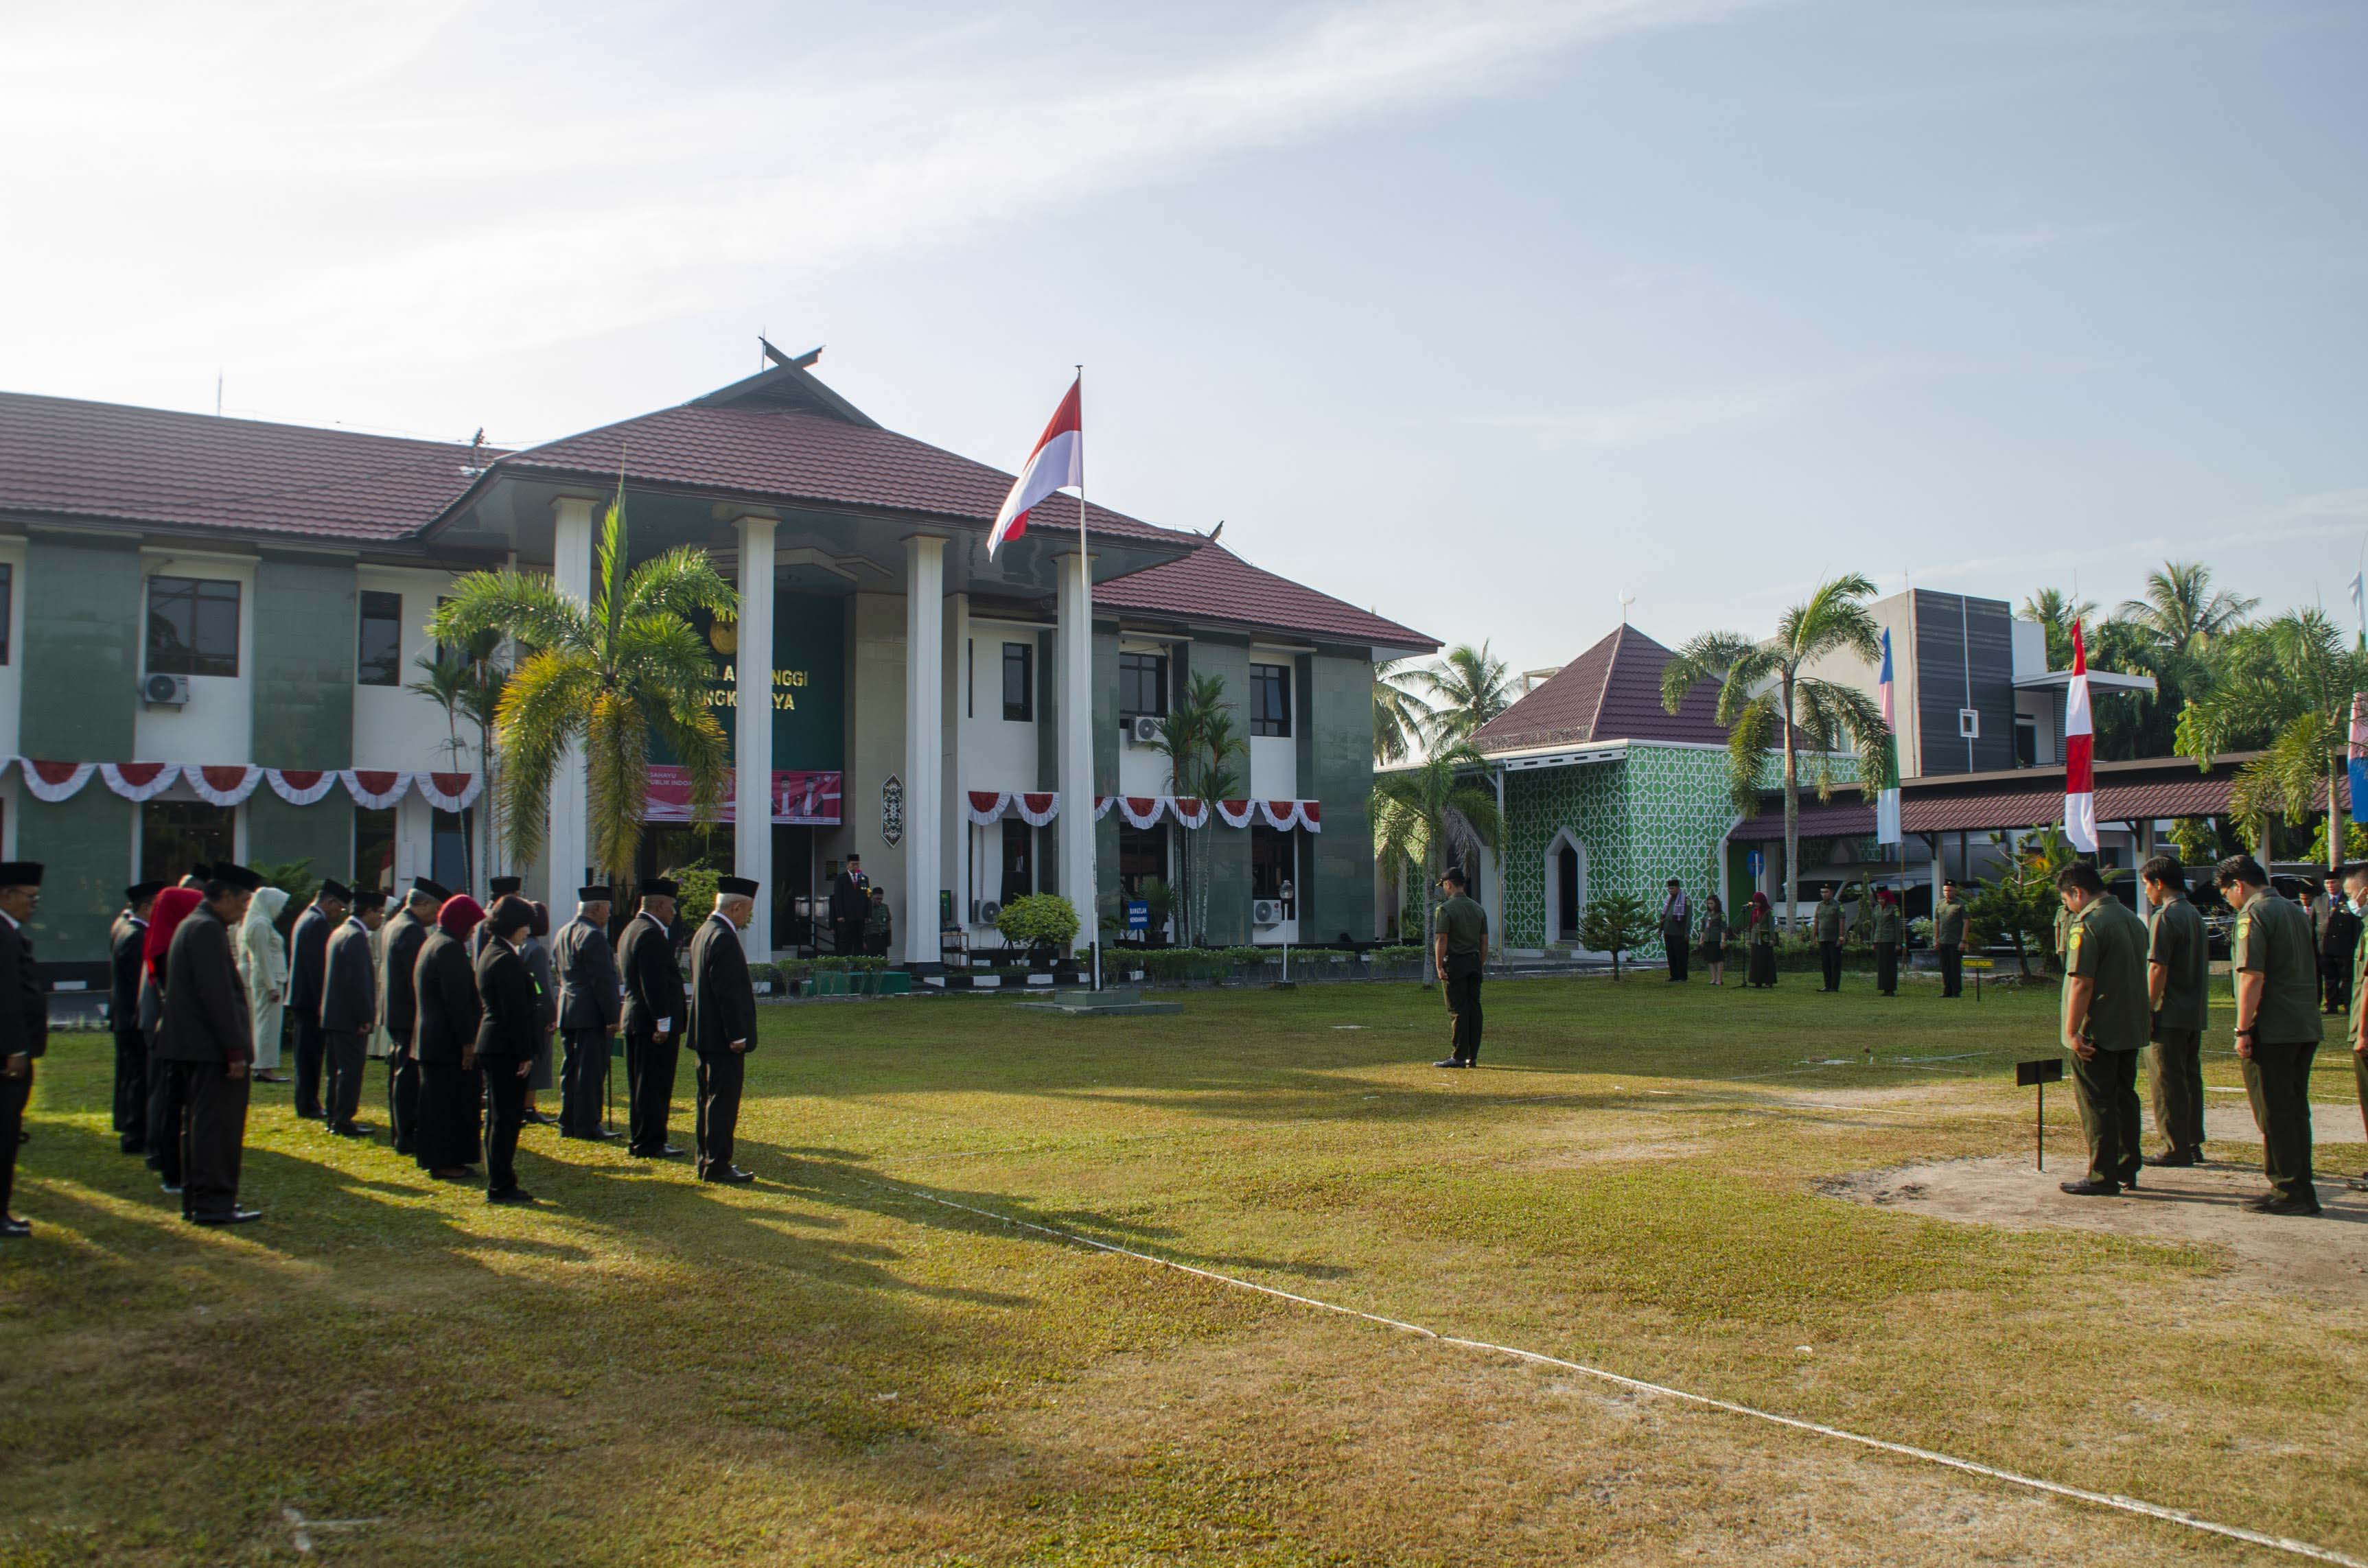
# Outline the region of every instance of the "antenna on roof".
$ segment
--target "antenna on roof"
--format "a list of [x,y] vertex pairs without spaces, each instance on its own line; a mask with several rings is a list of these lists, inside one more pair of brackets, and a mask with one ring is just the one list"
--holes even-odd
[[222,412],[223,392],[223,374],[218,368],[217,380],[216,416],[221,418]]

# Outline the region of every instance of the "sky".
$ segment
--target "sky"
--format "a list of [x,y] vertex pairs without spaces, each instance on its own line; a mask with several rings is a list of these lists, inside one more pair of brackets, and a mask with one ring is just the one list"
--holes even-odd
[[759,331],[792,352],[826,345],[818,373],[883,425],[1004,468],[1017,467],[1081,361],[1093,499],[1156,523],[1208,529],[1251,560],[1452,642],[1487,641],[1518,669],[1562,664],[1628,617],[1670,645],[1708,629],[1757,633],[1830,574],[2020,600],[2050,585],[2114,606],[2166,557],[2200,559],[2269,609],[2320,601],[2347,622],[2368,519],[2368,7],[2340,0],[1564,0],[1559,4],[837,5],[131,6],[99,2],[0,11],[0,389],[211,412],[272,419],[522,445],[679,402],[756,370]]

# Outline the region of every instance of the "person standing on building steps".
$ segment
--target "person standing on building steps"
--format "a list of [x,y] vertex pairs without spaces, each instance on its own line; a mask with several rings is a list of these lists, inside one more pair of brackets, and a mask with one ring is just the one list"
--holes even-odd
[[390,1129],[395,1153],[416,1155],[420,1074],[415,1045],[417,1015],[416,962],[445,901],[450,896],[441,885],[423,877],[416,879],[402,910],[387,922],[379,936],[381,951],[378,1018],[389,1035],[388,1074]]
[[2155,855],[2141,867],[2140,881],[2148,910],[2148,983],[2151,1019],[2148,1066],[2155,1122],[2168,1150],[2145,1161],[2149,1166],[2181,1167],[2198,1165],[2203,1160],[2204,1089],[2201,1063],[2201,1037],[2208,1020],[2208,947],[2203,918],[2187,898],[2186,870],[2175,855]]
[[287,1005],[293,1020],[295,1067],[293,1107],[300,1119],[322,1119],[324,1052],[320,1026],[328,943],[345,922],[353,898],[352,891],[334,879],[324,879],[313,900],[295,921],[290,936]]
[[118,915],[110,933],[109,1019],[114,1045],[113,1124],[122,1153],[142,1154],[146,1152],[148,1040],[140,1022],[140,994],[145,936],[154,902],[165,884],[159,881],[144,881],[126,889],[127,907]]
[[834,881],[828,903],[834,953],[851,956],[861,953],[863,924],[868,914],[870,884],[862,870],[860,855],[850,854],[844,869]]
[[557,932],[552,941],[552,960],[559,977],[559,1027],[563,1040],[561,1137],[598,1141],[609,1137],[602,1123],[611,1040],[619,1024],[620,994],[618,970],[607,930],[614,892],[604,884],[579,887],[576,915]]
[[184,1219],[205,1225],[237,1225],[261,1217],[237,1203],[255,1040],[246,989],[239,974],[231,939],[264,880],[249,868],[221,862],[210,868],[202,903],[177,925],[167,950],[159,1051],[181,1085],[181,1168]]
[[2073,918],[2067,929],[2061,1026],[2063,1046],[2072,1054],[2078,1104],[2090,1154],[2084,1180],[2059,1184],[2061,1191],[2077,1196],[2117,1196],[2123,1187],[2135,1187],[2142,1163],[2140,1109],[2135,1086],[2138,1054],[2146,1046],[2151,1010],[2144,925],[2120,900],[2108,894],[2096,867],[2077,861],[2057,873],[2056,884],[2061,903]]
[[2264,1169],[2272,1190],[2244,1204],[2250,1210],[2281,1215],[2317,1215],[2320,1210],[2312,1176],[2313,1131],[2308,1089],[2312,1062],[2323,1035],[2309,915],[2300,904],[2274,893],[2260,863],[2248,854],[2223,858],[2216,869],[2215,884],[2237,913],[2230,948],[2237,1005],[2235,1040],[2250,1101],[2264,1142]]
[[1824,990],[1830,993],[1839,991],[1841,973],[1841,946],[1843,932],[1843,915],[1833,884],[1822,886],[1819,901],[1813,913],[1813,931],[1819,949]]
[[1659,923],[1668,965],[1668,983],[1684,983],[1689,977],[1688,961],[1691,930],[1691,911],[1680,881],[1673,878],[1667,882],[1665,902]]
[[702,1181],[734,1184],[754,1181],[754,1176],[734,1164],[734,1140],[747,1054],[756,1045],[757,1019],[754,991],[739,934],[752,915],[758,883],[746,878],[720,877],[715,910],[694,935],[689,948],[692,972],[688,1030],[690,1048],[698,1058],[697,1174]]
[[1941,900],[1935,906],[1933,917],[1933,940],[1942,973],[1944,998],[1962,996],[1964,960],[1970,945],[1968,907],[1961,900],[1958,885],[1952,880],[1943,880]]
[[1468,1069],[1475,1065],[1482,1039],[1483,1011],[1481,995],[1488,931],[1486,911],[1468,896],[1466,877],[1459,868],[1449,867],[1439,884],[1443,900],[1437,912],[1433,958],[1444,990],[1451,1031],[1452,1056],[1434,1062],[1437,1067]]
[[313,1020],[320,1042],[324,1126],[329,1133],[352,1139],[365,1135],[356,1120],[367,1069],[367,1040],[378,1022],[378,988],[372,936],[381,924],[385,895],[364,890],[350,894],[351,911],[324,944],[317,1017]]
[[38,907],[44,867],[36,861],[0,862],[0,1238],[16,1239],[30,1236],[31,1223],[13,1214],[13,1181],[22,1139],[23,1119],[34,1082],[34,1061],[45,1055],[48,1027],[46,997],[29,937],[24,929]]
[[1879,994],[1895,997],[1897,991],[1900,954],[1904,935],[1904,918],[1896,893],[1892,888],[1883,888],[1875,891],[1876,905],[1873,935]]
[[649,878],[639,883],[640,909],[622,935],[618,954],[624,987],[622,1019],[627,1066],[629,1153],[639,1158],[678,1158],[684,1151],[668,1142],[668,1124],[684,1017],[684,987],[670,941],[678,885],[666,878]]

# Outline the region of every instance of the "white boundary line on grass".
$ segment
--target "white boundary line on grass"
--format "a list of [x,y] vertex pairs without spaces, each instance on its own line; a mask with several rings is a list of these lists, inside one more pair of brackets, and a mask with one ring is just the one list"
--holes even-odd
[[909,1185],[865,1180],[864,1184],[1105,1253],[1128,1257],[1227,1286],[1457,1346],[1575,1372],[1639,1392],[1658,1395],[2077,1501],[2154,1519],[2346,1568],[2368,1568],[2368,1561],[2309,1543],[2208,1520],[2184,1511],[2125,1496],[2090,1491],[1689,1391],[1651,1382],[1545,1354],[1443,1333],[1416,1324],[1292,1292],[973,1206]]

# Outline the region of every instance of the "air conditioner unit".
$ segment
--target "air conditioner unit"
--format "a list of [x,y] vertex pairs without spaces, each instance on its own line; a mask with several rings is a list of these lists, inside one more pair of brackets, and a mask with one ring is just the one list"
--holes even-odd
[[1253,902],[1252,916],[1254,925],[1259,926],[1270,926],[1281,924],[1283,917],[1281,900],[1268,899],[1258,899]]
[[153,706],[185,706],[190,699],[189,677],[181,675],[150,674],[143,677],[142,683],[142,699],[143,703]]
[[998,902],[990,900],[982,903],[979,907],[980,921],[984,924],[992,924],[1001,913],[1002,907]]
[[1157,744],[1161,740],[1163,733],[1163,721],[1156,716],[1145,714],[1130,717],[1124,722],[1125,735],[1128,741],[1137,745],[1150,745]]

